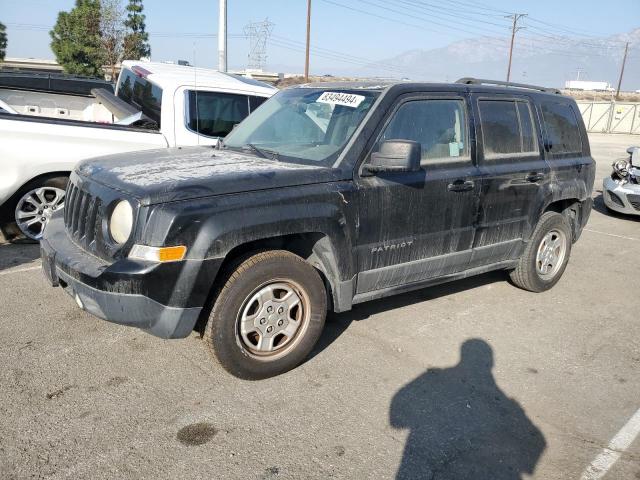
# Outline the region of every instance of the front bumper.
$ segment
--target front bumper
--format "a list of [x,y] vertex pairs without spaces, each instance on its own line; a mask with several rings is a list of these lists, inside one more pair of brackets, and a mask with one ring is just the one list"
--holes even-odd
[[627,183],[623,185],[617,182],[610,177],[606,177],[603,182],[603,197],[605,205],[612,210],[620,213],[634,215],[640,215],[640,185],[631,184]]
[[161,338],[185,338],[193,330],[205,304],[210,287],[219,266],[219,262],[189,260],[164,264],[151,262],[123,259],[110,264],[83,251],[68,236],[61,217],[56,214],[48,225],[40,244],[43,272],[53,286],[61,286],[71,296],[82,309],[102,319],[124,325],[135,326]]

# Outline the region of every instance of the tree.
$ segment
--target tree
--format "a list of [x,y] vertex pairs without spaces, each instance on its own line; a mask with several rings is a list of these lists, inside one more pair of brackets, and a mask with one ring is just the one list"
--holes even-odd
[[101,30],[101,7],[100,0],[76,0],[75,8],[68,12],[59,12],[56,24],[50,34],[52,39],[51,48],[54,53],[59,64],[61,64],[67,73],[92,76],[102,76],[102,66],[104,62],[104,57],[102,49]]
[[105,63],[109,68],[112,80],[116,79],[116,66],[122,60],[123,52],[123,46],[125,34],[124,21],[124,11],[121,6],[121,0],[101,0],[101,40],[102,56]]
[[130,0],[126,8],[128,14],[124,24],[127,29],[127,33],[124,39],[124,59],[131,60],[137,60],[146,57],[150,57],[151,51],[148,41],[148,34],[146,30],[145,20],[146,16],[142,13],[144,8],[141,0]]
[[7,41],[6,28],[4,24],[0,23],[0,61],[4,61],[4,60],[6,53]]

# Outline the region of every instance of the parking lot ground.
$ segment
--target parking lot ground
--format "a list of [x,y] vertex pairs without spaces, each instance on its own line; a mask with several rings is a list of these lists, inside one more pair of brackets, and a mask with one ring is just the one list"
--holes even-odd
[[[607,214],[600,198],[601,179],[610,173],[610,164],[639,137],[592,135],[592,150],[598,164],[594,211],[584,235],[574,247],[567,271],[555,289],[537,295],[514,288],[500,271],[358,306],[351,312],[332,316],[313,356],[300,367],[280,377],[258,382],[237,381],[212,363],[197,334],[178,341],[160,340],[135,329],[110,324],[83,313],[62,290],[49,287],[38,269],[38,248],[31,245],[0,245],[0,478],[247,478],[337,478],[578,479],[640,409],[640,318],[637,299],[640,220]],[[604,455],[620,457],[603,476],[607,479],[640,479],[640,439],[628,434],[628,447]]]

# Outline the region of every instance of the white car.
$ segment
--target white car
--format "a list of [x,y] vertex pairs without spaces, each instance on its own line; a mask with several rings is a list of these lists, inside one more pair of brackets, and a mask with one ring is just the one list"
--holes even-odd
[[197,145],[214,145],[265,100],[277,92],[277,88],[255,80],[211,70],[168,64],[133,61],[124,61],[115,94],[103,89],[94,89],[91,96],[21,89],[12,87],[0,89],[0,183],[0,223],[14,221],[28,238],[39,240],[52,212],[63,207],[67,177],[78,161],[93,157],[140,150]]
[[640,215],[640,147],[630,147],[627,151],[630,155],[630,160],[619,160],[613,164],[613,171],[611,176],[605,178],[603,182],[603,194],[604,202],[607,208],[615,212],[633,215]]

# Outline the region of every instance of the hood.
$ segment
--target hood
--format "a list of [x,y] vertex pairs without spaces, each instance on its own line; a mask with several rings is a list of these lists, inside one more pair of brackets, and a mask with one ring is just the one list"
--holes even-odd
[[214,149],[210,147],[188,147],[125,153],[86,160],[79,164],[76,171],[79,175],[128,194],[144,205],[218,195],[333,181],[343,179],[340,171],[329,167],[280,162],[233,151]]

